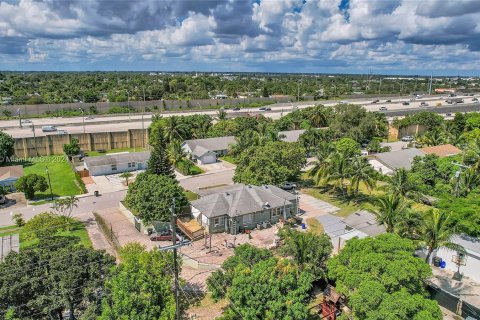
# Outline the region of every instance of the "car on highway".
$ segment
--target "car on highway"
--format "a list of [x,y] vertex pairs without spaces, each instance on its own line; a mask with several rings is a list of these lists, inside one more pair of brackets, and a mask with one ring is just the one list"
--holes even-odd
[[478,102],[479,101],[478,98],[472,98],[472,102]]
[[387,111],[388,110],[387,107],[383,106],[378,109],[381,111]]
[[266,107],[266,111],[271,111],[272,109],[270,107]]
[[57,131],[57,128],[54,126],[42,126],[42,132],[52,132]]
[[347,104],[350,102],[343,100],[342,100],[338,103],[343,104]]
[[266,107],[262,107],[258,109],[260,110],[258,111],[266,111]]
[[21,120],[21,123],[32,123],[32,121],[28,119],[25,119]]
[[375,104],[379,102],[379,100],[378,99],[373,101],[370,103]]
[[448,117],[451,117],[453,115],[450,113],[446,113],[447,118]]
[[96,118],[92,116],[87,116],[86,118],[85,116],[85,120],[92,120]]
[[403,104],[401,105],[407,105],[411,104],[407,101],[405,101],[401,103]]
[[421,102],[420,105],[420,107],[425,107],[429,106],[429,104],[425,102]]
[[67,131],[65,130],[57,130],[56,133],[57,134],[61,135],[62,134],[67,134]]
[[389,99],[384,102],[388,103],[391,103],[392,101]]
[[408,135],[403,137],[402,136],[401,141],[406,142],[410,142],[414,140],[414,137]]
[[169,230],[163,230],[165,231],[156,232],[151,235],[150,236],[150,240],[153,241],[171,241],[172,239],[172,232]]
[[238,111],[241,109],[239,107],[235,107],[234,109],[233,107],[233,111]]

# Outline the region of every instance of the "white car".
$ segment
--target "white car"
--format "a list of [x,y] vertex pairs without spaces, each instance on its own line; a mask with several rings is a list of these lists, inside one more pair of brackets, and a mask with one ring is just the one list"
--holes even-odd
[[414,140],[415,139],[411,136],[405,136],[400,139],[404,142],[410,142]]

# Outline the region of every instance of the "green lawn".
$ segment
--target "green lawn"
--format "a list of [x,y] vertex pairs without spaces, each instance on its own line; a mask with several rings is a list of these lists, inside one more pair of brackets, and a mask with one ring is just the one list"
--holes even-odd
[[196,200],[200,198],[199,195],[189,190],[185,190],[187,191],[184,191],[184,193],[188,200],[191,201]]
[[[52,186],[53,196],[64,196],[77,195],[82,192],[76,184],[75,175],[73,170],[68,163],[66,158],[63,156],[53,156],[45,157],[38,157],[32,158],[30,162],[26,163],[23,163],[25,175],[30,174],[37,174],[45,177],[48,184],[48,179],[46,171],[46,167],[48,167]],[[48,189],[44,192],[34,194],[36,199],[46,199],[50,197],[50,189]]]
[[204,170],[203,170],[197,166],[195,165],[190,168],[190,175],[196,175],[204,173]]
[[220,159],[224,161],[228,162],[232,164],[235,164],[235,161],[233,157],[226,155],[227,156],[223,156],[218,159]]
[[344,200],[336,194],[330,191],[325,191],[321,189],[317,188],[306,188],[301,191],[309,195],[321,200],[329,203],[341,209],[333,214],[340,217],[346,217],[355,212],[360,210],[360,205],[354,204],[350,201]]
[[[55,235],[62,237],[73,237],[78,238],[79,243],[87,247],[91,248],[92,246],[88,233],[85,227],[81,222],[78,221],[72,224],[71,231],[60,231]],[[22,234],[22,229],[15,226],[4,227],[0,228],[0,237],[16,234],[20,234],[20,249],[24,249],[29,247],[37,243],[38,243],[38,239],[30,240],[25,240]]]
[[101,153],[97,151],[87,151],[86,154],[91,157],[96,156],[102,156],[107,154],[123,152],[139,152],[146,151],[146,149],[144,148],[138,147],[136,148],[119,148],[108,150],[104,153]]

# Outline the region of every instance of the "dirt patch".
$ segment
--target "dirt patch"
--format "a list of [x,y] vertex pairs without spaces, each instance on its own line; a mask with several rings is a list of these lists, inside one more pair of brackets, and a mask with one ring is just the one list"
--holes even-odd
[[88,185],[86,184],[93,184],[95,183],[92,177],[90,176],[86,176],[88,177],[83,177],[81,178],[84,183],[84,184]]

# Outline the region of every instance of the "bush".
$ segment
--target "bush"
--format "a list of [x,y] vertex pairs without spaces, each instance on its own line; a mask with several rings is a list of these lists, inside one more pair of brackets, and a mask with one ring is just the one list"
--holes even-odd
[[77,172],[75,172],[75,180],[77,185],[80,189],[82,194],[88,193],[87,192],[87,190],[85,184],[82,179],[79,173]]
[[23,218],[23,214],[19,213],[17,213],[13,215],[12,218],[15,222],[15,225],[18,227],[23,227],[25,224],[25,220]]
[[130,107],[124,107],[117,106],[109,108],[108,113],[110,114],[127,113],[134,111],[135,111],[134,108]]

